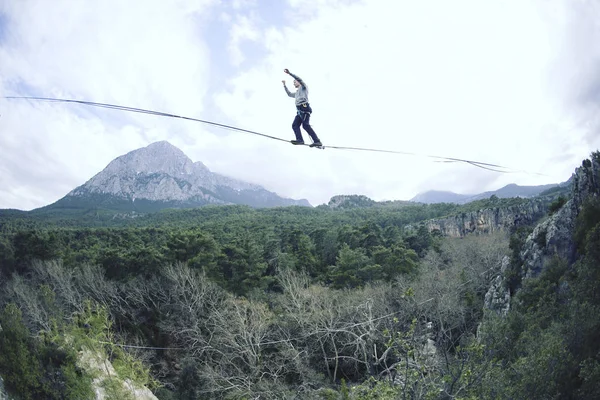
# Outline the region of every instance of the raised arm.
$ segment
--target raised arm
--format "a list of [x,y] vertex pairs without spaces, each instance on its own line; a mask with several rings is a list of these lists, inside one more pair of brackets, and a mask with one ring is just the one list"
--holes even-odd
[[290,75],[291,76],[300,83],[301,86],[306,89],[306,85],[304,81],[299,77],[296,75],[292,73],[286,68],[285,70],[284,68],[284,72]]

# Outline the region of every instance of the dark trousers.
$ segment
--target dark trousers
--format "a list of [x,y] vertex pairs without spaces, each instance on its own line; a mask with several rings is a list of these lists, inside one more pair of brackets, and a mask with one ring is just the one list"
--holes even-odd
[[310,125],[310,114],[312,110],[308,104],[305,106],[301,105],[297,107],[298,111],[292,125],[292,128],[298,141],[304,141],[300,129],[300,125],[304,128],[314,142],[320,142],[314,130]]

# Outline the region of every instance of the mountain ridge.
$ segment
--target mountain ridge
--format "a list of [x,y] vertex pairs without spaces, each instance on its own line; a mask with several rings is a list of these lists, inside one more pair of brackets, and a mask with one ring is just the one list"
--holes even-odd
[[428,204],[439,203],[444,202],[460,204],[465,204],[469,202],[488,198],[495,195],[499,198],[520,197],[529,198],[534,197],[548,190],[558,187],[565,186],[569,181],[561,183],[530,186],[522,186],[512,183],[496,190],[473,194],[461,194],[450,191],[445,191],[431,190],[420,193],[413,197],[410,201]]
[[156,211],[166,208],[189,208],[212,204],[241,204],[259,208],[294,205],[311,207],[310,203],[305,199],[298,200],[281,197],[259,185],[247,182],[212,172],[200,161],[193,162],[183,151],[166,141],[160,141],[129,152],[114,159],[103,169],[83,184],[75,188],[62,198],[51,204],[34,211],[65,208],[92,208],[97,207],[127,211],[137,211],[141,212]]

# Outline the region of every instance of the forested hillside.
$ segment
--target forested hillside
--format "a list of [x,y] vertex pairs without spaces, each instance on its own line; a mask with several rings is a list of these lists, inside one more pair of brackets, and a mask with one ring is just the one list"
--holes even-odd
[[[424,205],[378,204],[350,201],[348,207],[289,207],[258,210],[240,206],[209,207],[141,215],[92,212],[85,214],[3,212],[0,216],[1,309],[0,318],[0,373],[9,392],[24,399],[95,399],[94,374],[82,360],[82,354],[100,354],[112,363],[118,377],[148,388],[160,399],[400,399],[594,398],[600,395],[599,328],[600,202],[590,189],[573,227],[574,260],[550,257],[538,276],[523,276],[523,245],[533,240],[546,247],[553,233],[533,237],[534,224],[515,226],[489,234],[444,237],[425,220],[459,215],[488,207],[504,209],[530,200],[496,198],[465,205],[441,204]],[[506,277],[502,284],[511,297],[509,313],[495,312],[489,303],[491,283],[499,276]],[[553,199],[541,221],[556,221],[568,198]],[[109,398],[134,398],[108,378],[102,385]],[[597,180],[598,154],[584,170]]]

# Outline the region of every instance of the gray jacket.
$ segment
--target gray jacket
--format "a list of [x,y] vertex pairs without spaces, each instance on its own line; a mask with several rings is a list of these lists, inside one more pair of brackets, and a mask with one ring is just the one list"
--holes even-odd
[[285,90],[288,96],[295,98],[295,102],[296,106],[300,105],[304,103],[308,103],[308,88],[303,80],[294,74],[293,75],[290,71],[289,75],[291,76],[300,83],[300,86],[295,93],[290,92],[285,84],[284,85]]

